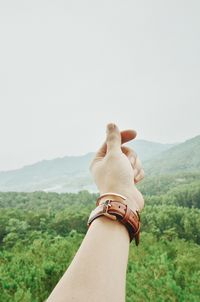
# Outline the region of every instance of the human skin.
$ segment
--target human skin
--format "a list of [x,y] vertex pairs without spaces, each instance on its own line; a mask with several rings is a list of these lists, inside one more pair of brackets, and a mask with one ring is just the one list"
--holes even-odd
[[[94,220],[89,228],[83,241],[72,262],[65,273],[52,292],[47,301],[54,302],[125,302],[125,297],[126,271],[127,267],[130,240],[128,232],[124,225],[117,221],[110,220],[106,217],[101,217]],[[109,192],[125,195],[127,204],[133,211],[137,210],[141,211],[144,205],[144,201],[142,196],[135,186],[135,183],[140,181],[145,176],[139,160],[134,151],[129,148],[121,145],[124,143],[135,138],[136,134],[135,130],[127,130],[120,133],[118,127],[114,124],[108,124],[106,141],[98,151],[91,165],[91,172],[95,182],[101,194]],[[108,196],[100,200],[100,204],[109,197]],[[110,195],[110,198],[114,197]]]

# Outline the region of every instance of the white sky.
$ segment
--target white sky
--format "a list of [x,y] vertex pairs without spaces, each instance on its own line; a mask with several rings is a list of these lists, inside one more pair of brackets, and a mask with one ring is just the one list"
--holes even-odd
[[0,0],[0,166],[0,170],[14,169],[44,159],[51,159],[59,156],[83,154],[97,149],[103,139],[107,122],[114,121],[123,129],[132,127],[138,131],[138,138],[162,142],[172,142],[183,141],[200,133],[200,17],[200,1],[188,0],[151,0],[112,0],[99,1],[67,0]]

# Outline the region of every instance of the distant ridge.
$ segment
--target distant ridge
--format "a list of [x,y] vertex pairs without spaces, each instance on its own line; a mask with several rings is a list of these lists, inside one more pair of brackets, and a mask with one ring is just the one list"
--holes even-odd
[[[0,191],[23,191],[27,192],[32,191],[43,191],[66,192],[76,192],[82,190],[96,191],[97,190],[91,178],[89,171],[89,166],[94,154],[92,152],[82,156],[66,156],[62,158],[58,158],[51,160],[44,160],[34,164],[16,170],[10,171],[0,172]],[[136,150],[136,152],[142,160],[146,175],[157,175],[184,172],[200,172],[200,135],[183,143],[177,144],[162,144],[154,142],[150,142],[143,140],[136,140],[128,144]]]
[[143,140],[134,140],[131,142],[127,144],[134,149],[139,156],[142,161],[143,162],[144,162],[153,158],[160,154],[164,151],[168,150],[178,144],[165,144],[154,142]]
[[61,158],[57,158],[52,160],[43,160],[39,162],[32,165],[27,165],[20,169],[9,171],[0,172],[0,191],[32,191],[41,190],[54,191],[54,187],[56,191],[65,191],[65,189],[60,189],[66,186],[71,184],[73,188],[73,183],[75,179],[78,179],[83,176],[85,177],[89,177],[88,165],[91,160],[93,156],[93,153],[89,153],[83,156],[66,156]]
[[176,173],[195,172],[200,172],[200,135],[197,136],[171,148],[159,154],[156,158],[152,159],[145,163],[146,173],[153,175],[172,174]]

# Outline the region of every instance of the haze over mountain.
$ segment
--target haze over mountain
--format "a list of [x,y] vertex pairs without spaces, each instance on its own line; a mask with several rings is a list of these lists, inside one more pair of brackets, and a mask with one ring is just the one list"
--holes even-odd
[[195,137],[164,151],[151,160],[145,163],[145,169],[148,174],[153,175],[171,174],[178,173],[196,172],[200,172],[200,135]]
[[[36,191],[41,190],[45,191],[66,192],[76,192],[82,190],[96,191],[96,188],[91,178],[89,171],[89,166],[94,154],[92,152],[82,156],[66,156],[62,158],[58,158],[51,160],[44,160],[35,164],[27,166],[17,170],[0,172],[0,191]],[[178,173],[179,172],[198,172],[200,167],[200,135],[183,143],[172,145],[174,144],[163,144],[141,140],[136,140],[128,144],[136,151],[143,163],[146,174],[146,176],[154,174]]]
[[135,140],[127,144],[129,146],[135,150],[142,162],[144,162],[148,160],[150,160],[156,156],[169,149],[176,145],[177,144],[165,144],[154,142],[143,140]]

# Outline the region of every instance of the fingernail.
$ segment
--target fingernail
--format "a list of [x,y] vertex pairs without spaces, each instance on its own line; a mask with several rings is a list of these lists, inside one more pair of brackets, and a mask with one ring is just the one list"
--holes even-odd
[[116,125],[113,123],[109,123],[107,126],[107,130],[110,131],[114,129],[115,129]]

